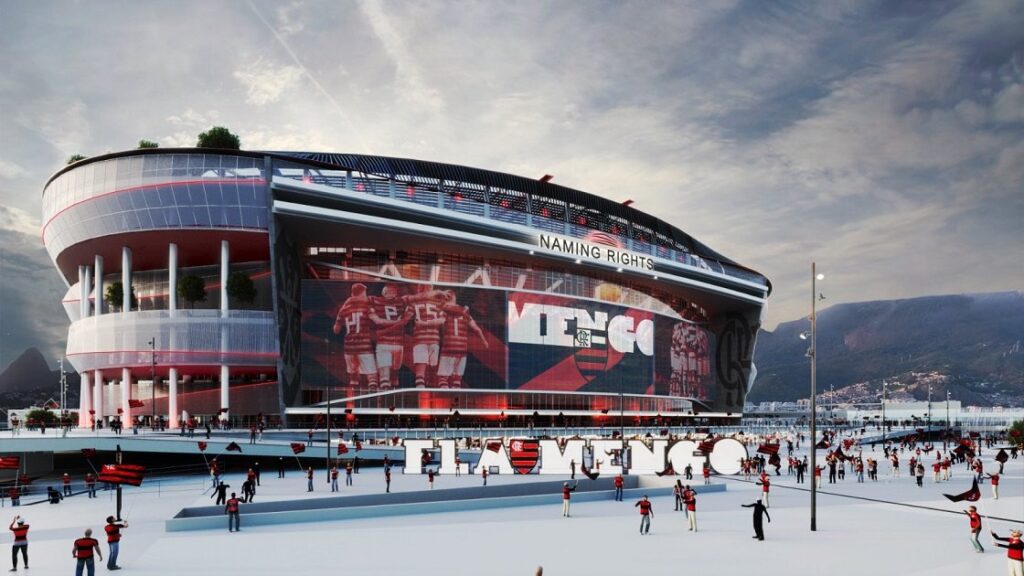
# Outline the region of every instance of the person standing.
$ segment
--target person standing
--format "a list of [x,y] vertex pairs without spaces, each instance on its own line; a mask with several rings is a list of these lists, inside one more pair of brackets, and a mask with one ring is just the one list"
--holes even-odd
[[971,543],[977,553],[981,553],[985,552],[979,541],[979,537],[982,527],[982,520],[975,506],[971,506],[963,512],[968,516],[971,535]]
[[[1011,529],[1008,538],[999,537],[993,530],[991,533],[995,546],[1007,549],[1007,563],[1009,576],[1024,576],[1024,542],[1021,541],[1022,531],[1017,529]],[[1007,544],[1001,544],[998,542],[1007,542]]]
[[75,539],[72,554],[77,562],[75,576],[82,576],[83,568],[86,568],[88,576],[95,576],[94,554],[101,561],[103,560],[98,541],[92,537],[92,529],[86,529],[84,533],[84,538]]
[[260,464],[257,460],[254,464],[252,468],[255,474],[255,480],[256,486],[260,486],[261,469]]
[[283,458],[279,457],[278,464],[278,478],[285,478],[285,466]]
[[761,500],[758,500],[754,503],[740,506],[753,508],[753,525],[755,533],[756,534],[752,537],[762,541],[764,540],[763,523],[763,517],[767,517],[769,524],[771,521],[766,509]]
[[690,480],[694,479],[693,478],[693,469],[692,465],[688,463],[685,467],[684,470],[684,475],[685,479]]
[[575,479],[576,468],[576,464],[574,459],[572,459],[570,463],[570,467],[571,473],[570,479]]
[[254,481],[247,478],[243,483],[241,488],[243,496],[241,501],[245,503],[250,503],[254,501],[255,492],[255,488]]
[[697,530],[696,513],[696,492],[687,485],[683,493],[684,502],[689,525],[688,530],[696,532]]
[[483,482],[483,486],[487,486],[488,469],[485,467],[481,469],[481,474]]
[[229,532],[236,531],[240,531],[240,517],[239,519],[240,501],[233,492],[231,498],[226,501],[225,506],[225,512],[228,516],[229,522]]
[[250,433],[249,444],[256,444],[257,429],[255,424],[251,424],[250,427]]
[[107,563],[108,570],[118,570],[122,568],[116,564],[119,552],[119,546],[121,538],[121,530],[128,527],[127,521],[122,522],[116,522],[114,516],[108,516],[106,520],[107,523],[104,529],[106,533],[109,549],[109,555]]
[[211,494],[211,498],[216,497],[215,505],[223,505],[226,501],[226,490],[231,486],[226,484],[223,481],[219,483],[214,492],[214,494]]
[[806,465],[800,461],[796,461],[795,466],[796,473],[797,479],[797,483],[800,484],[804,482],[804,476],[806,469]]
[[432,490],[434,486],[435,472],[432,468],[427,471],[429,489]]
[[338,482],[338,478],[339,472],[336,465],[332,467],[330,472],[331,476],[331,491],[335,492],[339,491]]
[[307,468],[306,477],[307,475],[307,492],[313,492],[313,480],[314,474],[313,469],[311,466]]
[[618,474],[614,479],[615,493],[615,501],[623,501],[623,489],[624,481],[622,475]]
[[999,472],[996,474],[989,474],[986,476],[990,479],[992,494],[994,500],[998,500],[999,496],[998,491],[1000,476]]
[[702,473],[705,485],[710,485],[710,474],[711,470],[710,465],[706,460],[702,468]]
[[925,473],[925,469],[923,465],[919,462],[916,466],[915,475],[918,488],[919,487],[923,487],[923,480]]
[[391,474],[391,470],[390,466],[386,466],[384,472],[385,476],[386,488],[386,493],[390,493]]
[[62,477],[63,491],[63,496],[72,496],[71,482],[71,478],[69,474],[65,472]]
[[20,490],[16,485],[8,490],[8,496],[10,499],[13,507],[20,506]]
[[649,534],[650,526],[650,520],[653,516],[653,508],[652,504],[649,500],[647,495],[644,495],[642,499],[635,503],[635,507],[639,507],[641,516],[640,531],[641,535]]
[[675,504],[675,511],[685,510],[685,506],[683,504],[683,486],[679,478],[676,483],[673,487],[673,493]]
[[346,463],[346,486],[353,486],[353,478],[352,473],[353,475],[354,465],[351,460]]
[[763,472],[761,476],[760,481],[756,483],[762,486],[762,500],[766,509],[770,507],[769,501],[770,487],[770,478],[767,473]]
[[456,453],[455,460],[455,473],[456,477],[462,476],[461,475],[461,457],[457,454]]
[[96,478],[91,472],[86,474],[85,479],[86,489],[87,487],[88,498],[96,498],[96,493],[95,489],[96,485]]
[[563,482],[562,492],[563,502],[562,513],[563,517],[570,517],[570,507],[571,493],[576,490],[577,484],[574,484],[570,489],[568,482]]
[[28,544],[27,535],[30,527],[21,517],[16,515],[12,520],[9,529],[13,533],[14,541],[12,547],[12,567],[11,571],[17,571],[18,553],[20,549],[23,560],[24,568],[29,569],[27,552]]

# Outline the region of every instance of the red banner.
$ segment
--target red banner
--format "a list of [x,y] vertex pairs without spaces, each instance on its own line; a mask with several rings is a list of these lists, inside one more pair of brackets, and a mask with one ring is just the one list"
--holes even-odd
[[145,406],[144,402],[140,400],[134,399],[129,399],[128,404],[130,408],[141,408]]
[[299,454],[305,452],[305,445],[299,442],[291,442],[290,446],[294,454]]
[[134,486],[140,486],[143,480],[143,476],[145,471],[145,467],[140,465],[120,464],[106,464],[101,468],[99,476],[99,481],[115,484],[126,484]]
[[769,454],[773,455],[778,454],[780,447],[778,444],[761,444],[757,450],[758,453]]
[[208,446],[207,442],[202,441],[198,441],[197,443],[198,447],[199,450],[205,452]]
[[0,456],[0,469],[11,469],[16,470],[20,468],[20,456]]
[[349,452],[349,450],[346,444],[344,443],[339,443],[337,449],[337,454],[339,455],[343,455]]

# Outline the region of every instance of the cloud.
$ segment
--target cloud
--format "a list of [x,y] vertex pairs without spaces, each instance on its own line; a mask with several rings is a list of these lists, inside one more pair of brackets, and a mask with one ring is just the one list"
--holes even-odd
[[276,67],[267,63],[261,58],[237,71],[232,74],[246,88],[246,101],[257,106],[278,102],[286,92],[296,87],[303,74],[302,70],[296,66],[283,65]]
[[22,176],[27,173],[25,169],[14,163],[6,160],[0,159],[0,178],[5,179],[14,179]]

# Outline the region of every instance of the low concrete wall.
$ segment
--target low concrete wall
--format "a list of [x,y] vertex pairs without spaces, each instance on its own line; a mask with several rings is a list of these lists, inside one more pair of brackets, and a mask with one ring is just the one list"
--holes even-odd
[[[329,497],[290,501],[282,501],[245,504],[241,505],[241,524],[245,526],[269,525],[433,513],[544,505],[559,505],[563,480],[552,481],[534,481],[512,484],[386,494]],[[223,529],[227,522],[222,506],[203,506],[183,509],[174,517],[165,522],[166,531],[183,531],[209,529]],[[675,479],[643,476],[624,476],[624,496],[636,499],[643,495],[658,496],[669,494]],[[612,499],[614,495],[613,477],[594,480],[582,479],[572,497],[573,502],[592,502]],[[694,485],[698,494],[726,491],[726,484]]]

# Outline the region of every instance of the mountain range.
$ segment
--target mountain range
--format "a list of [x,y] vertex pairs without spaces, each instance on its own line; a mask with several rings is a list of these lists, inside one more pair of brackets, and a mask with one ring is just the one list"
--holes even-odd
[[[909,299],[837,304],[817,311],[817,388],[819,395],[833,389],[838,402],[876,402],[884,379],[889,393],[925,400],[931,384],[933,399],[944,399],[947,389],[953,399],[976,405],[1024,406],[1024,292],[1009,292],[922,297]],[[810,382],[809,340],[801,340],[800,334],[810,329],[809,318],[779,324],[774,331],[759,332],[754,357],[759,372],[747,401],[791,401],[809,398]]]
[[[53,370],[39,350],[33,347],[26,350],[7,367],[0,375],[0,409],[17,409],[41,405],[51,398],[58,401],[60,397],[59,385],[60,379],[60,369]],[[65,365],[68,389],[67,399],[69,407],[77,408],[80,382],[78,374],[74,373],[70,366]]]

